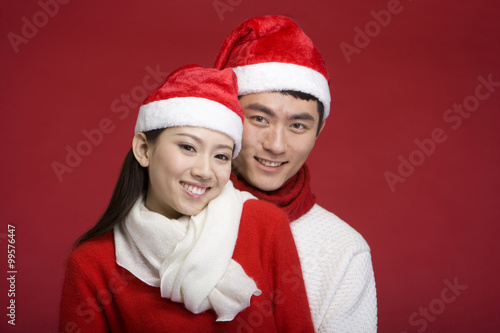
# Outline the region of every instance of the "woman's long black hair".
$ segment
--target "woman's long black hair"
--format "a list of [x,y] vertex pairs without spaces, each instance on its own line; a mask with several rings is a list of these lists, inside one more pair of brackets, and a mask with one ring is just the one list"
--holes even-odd
[[[141,194],[146,195],[148,187],[149,179],[147,168],[142,167],[135,158],[131,148],[123,163],[119,177],[116,184],[110,201],[105,211],[94,227],[93,227],[85,233],[76,241],[75,246],[77,247],[89,240],[102,235],[112,230],[115,225],[122,222],[130,211]],[[165,129],[159,129],[145,132],[146,137],[149,144],[155,144],[159,136]]]

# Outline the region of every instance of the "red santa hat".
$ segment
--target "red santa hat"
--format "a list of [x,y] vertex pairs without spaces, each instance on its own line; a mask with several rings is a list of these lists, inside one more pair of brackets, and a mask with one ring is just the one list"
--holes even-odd
[[244,22],[231,33],[225,40],[215,62],[215,68],[219,69],[228,68],[233,68],[238,78],[239,95],[271,91],[293,90],[307,93],[316,97],[324,106],[324,115],[323,120],[328,117],[330,109],[329,75],[323,58],[310,39],[292,19],[282,16],[264,16],[252,18]]
[[191,126],[207,128],[224,133],[233,139],[235,143],[233,158],[237,156],[241,148],[241,142],[244,115],[243,110],[238,101],[237,96],[238,89],[236,77],[232,69],[219,70],[211,68],[203,68],[197,65],[188,65],[178,69],[170,74],[162,85],[147,97],[140,109],[135,128],[135,133],[170,127]]

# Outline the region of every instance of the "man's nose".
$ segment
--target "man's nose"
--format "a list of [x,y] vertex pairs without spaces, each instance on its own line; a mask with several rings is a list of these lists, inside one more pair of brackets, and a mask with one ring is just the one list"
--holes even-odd
[[278,126],[269,129],[264,140],[263,145],[263,149],[267,150],[276,155],[282,154],[282,153],[286,152],[287,148],[287,144],[286,140],[285,129],[280,126]]

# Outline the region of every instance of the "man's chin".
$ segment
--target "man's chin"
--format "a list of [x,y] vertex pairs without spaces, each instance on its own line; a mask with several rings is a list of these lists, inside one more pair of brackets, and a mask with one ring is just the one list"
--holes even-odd
[[285,182],[281,180],[281,178],[277,179],[274,177],[262,177],[256,176],[258,177],[251,177],[254,178],[250,180],[249,183],[253,186],[257,188],[262,191],[268,192],[276,190],[280,188],[284,183]]

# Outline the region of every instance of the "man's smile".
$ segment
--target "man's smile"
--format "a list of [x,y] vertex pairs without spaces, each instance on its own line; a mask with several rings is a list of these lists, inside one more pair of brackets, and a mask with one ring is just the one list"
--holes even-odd
[[263,159],[256,157],[255,156],[255,160],[256,160],[261,164],[270,167],[278,167],[288,162],[275,162]]

